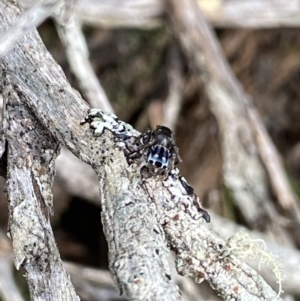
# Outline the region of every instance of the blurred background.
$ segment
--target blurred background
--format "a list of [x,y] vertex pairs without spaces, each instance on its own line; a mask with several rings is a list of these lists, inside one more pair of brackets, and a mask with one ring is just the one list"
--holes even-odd
[[[223,160],[219,125],[210,108],[210,103],[203,87],[192,72],[187,59],[166,20],[165,12],[157,1],[140,1],[126,1],[128,16],[124,13],[124,24],[109,24],[88,20],[89,16],[80,5],[76,12],[78,17],[82,12],[83,32],[88,47],[90,63],[116,115],[140,131],[165,123],[169,111],[174,110],[170,96],[171,87],[181,86],[180,99],[176,102],[175,117],[168,125],[173,129],[183,162],[179,166],[180,172],[194,189],[204,207],[211,213],[215,213],[234,224],[267,236],[275,243],[277,233],[270,225],[267,217],[259,212],[260,218],[252,224],[246,220],[242,211],[232,199],[231,193],[223,182]],[[297,202],[300,192],[300,17],[296,25],[291,12],[300,13],[300,4],[284,3],[285,9],[280,1],[213,1],[205,0],[198,3],[212,27],[232,70],[254,104],[265,127],[278,151],[286,171],[286,177]],[[99,198],[97,179],[90,167],[83,164],[65,149],[57,161],[57,171],[54,189],[54,207],[53,228],[62,259],[69,262],[90,268],[103,271],[107,270],[107,245],[101,228]],[[47,48],[64,71],[72,86],[85,96],[77,78],[71,70],[64,46],[59,36],[53,20],[49,19],[37,28]],[[278,216],[278,223],[286,235],[283,245],[295,251],[299,259],[299,238],[294,230],[299,228],[299,221],[288,216],[279,206],[271,187],[268,183],[267,189]],[[78,292],[83,300],[121,300],[116,293],[112,293],[112,284],[94,285],[94,290],[103,290],[100,295],[82,288]],[[1,178],[0,215],[0,226],[5,234],[7,231],[7,200],[3,190],[6,182]],[[300,300],[299,289],[287,289],[287,300]],[[205,300],[217,300],[212,291],[208,291]],[[108,9],[101,11],[102,17],[112,18]],[[268,9],[274,12],[273,19],[265,13]],[[186,300],[204,300],[193,296]],[[152,12],[150,5],[158,5]],[[132,7],[133,17],[128,13]]]

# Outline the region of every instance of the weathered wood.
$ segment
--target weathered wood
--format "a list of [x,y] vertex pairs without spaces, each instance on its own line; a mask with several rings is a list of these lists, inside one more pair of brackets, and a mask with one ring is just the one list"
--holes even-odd
[[21,87],[16,85],[12,88],[7,70],[4,62],[0,62],[2,73],[1,82],[3,97],[6,104],[5,117],[6,126],[4,130],[8,145],[8,165],[7,186],[9,206],[9,232],[14,250],[14,261],[17,269],[21,268],[27,280],[32,300],[79,300],[73,288],[68,275],[65,271],[55,243],[50,221],[50,215],[52,211],[52,186],[54,178],[54,163],[59,151],[60,146],[56,139],[50,135],[48,131],[39,124],[24,102],[26,95]]
[[[43,45],[36,31],[26,35],[2,61],[1,70],[3,77],[2,85],[14,89],[6,93],[15,93],[16,86],[23,95],[22,100],[26,102],[42,123],[51,133],[55,137],[62,142],[76,155],[86,162],[92,165],[99,177],[102,194],[102,219],[110,251],[110,266],[115,281],[122,293],[126,293],[132,300],[179,300],[180,296],[176,285],[170,280],[167,261],[167,251],[164,236],[148,203],[147,195],[142,189],[136,189],[136,178],[128,173],[128,165],[122,150],[117,148],[110,132],[106,131],[101,137],[97,138],[84,126],[80,126],[80,121],[86,114],[88,108],[78,93],[71,88],[60,68],[54,61]],[[4,31],[15,19],[18,12],[12,0],[0,4],[0,16],[2,21],[0,25],[0,33]],[[110,122],[111,118],[108,116],[107,129],[111,126]],[[29,286],[35,284],[29,281]],[[56,297],[51,300],[60,300]]]
[[58,7],[58,5],[63,1],[59,0],[42,0],[38,1],[24,13],[19,16],[12,25],[5,33],[3,31],[0,41],[0,56],[3,56],[25,33],[31,30],[37,26],[41,23],[55,11]]
[[124,1],[116,3],[111,1],[95,1],[93,0],[88,2],[80,1],[77,2],[75,8],[75,13],[78,19],[82,20],[84,23],[92,25],[97,25],[101,27],[113,28],[126,27],[149,28],[160,26],[163,24],[161,17],[164,13],[164,8],[163,1],[157,0]]
[[82,31],[80,22],[73,16],[68,21],[63,24],[58,16],[55,20],[56,27],[60,38],[65,48],[69,64],[72,71],[76,77],[81,90],[90,105],[94,107],[98,107],[107,112],[113,112],[113,109],[97,77],[89,60],[89,51]]
[[[218,233],[226,240],[230,237],[237,233],[244,233],[248,235],[253,239],[263,241],[266,246],[266,251],[275,257],[283,275],[284,279],[288,279],[288,281],[283,281],[282,285],[285,294],[300,296],[300,289],[299,285],[300,281],[300,251],[286,244],[278,242],[277,237],[273,237],[257,231],[252,231],[242,226],[216,215],[212,213],[212,223],[214,228],[218,229]],[[273,270],[274,266],[268,263],[260,265],[260,273],[272,286],[274,288],[278,287],[277,279],[275,279]],[[256,260],[246,260],[253,268],[257,269],[257,267],[261,258],[256,258]]]
[[[226,257],[226,243],[210,230],[205,221],[196,196],[187,192],[175,174],[163,182],[154,177],[142,179],[138,162],[129,166],[124,153],[125,144],[118,137],[125,134],[135,137],[139,133],[113,115],[104,113],[98,110],[92,112],[97,113],[96,128],[99,138],[88,127],[80,125],[80,120],[86,116],[87,106],[76,91],[71,88],[60,68],[46,50],[36,32],[35,30],[25,36],[1,61],[1,70],[3,78],[0,88],[5,89],[7,98],[14,94],[22,98],[37,119],[50,134],[66,146],[77,156],[92,166],[99,178],[101,191],[102,220],[109,247],[109,262],[114,281],[118,288],[132,300],[180,300],[178,289],[171,279],[167,261],[167,243],[175,252],[178,272],[191,276],[197,281],[207,280],[212,287],[225,299],[234,298],[240,300],[271,300],[277,295],[259,275],[231,253]],[[17,11],[13,1],[7,0],[4,4],[0,1],[0,33],[6,30],[16,17]],[[45,287],[51,291],[52,287]],[[20,129],[21,124],[17,123]]]
[[[264,152],[257,148],[254,132],[259,128],[261,137],[270,144],[272,143],[266,131],[261,131],[263,127],[253,106],[237,80],[224,57],[219,44],[213,32],[205,20],[195,0],[187,0],[183,2],[179,0],[167,0],[169,13],[173,28],[189,61],[190,66],[200,83],[204,83],[204,89],[209,98],[210,107],[217,120],[220,130],[221,144],[223,159],[223,175],[224,183],[229,190],[234,202],[239,208],[249,225],[256,225],[263,216],[267,216],[274,221],[273,226],[278,227],[276,219],[277,214],[268,191],[268,179],[265,171],[265,167],[269,172],[269,178],[272,184],[274,179],[272,172],[275,168],[284,174],[282,166],[278,164],[279,160],[272,160],[272,169],[267,161],[263,167],[259,154]],[[280,178],[282,186],[279,193],[278,178],[276,176],[276,195],[279,201],[285,204],[284,208],[290,216],[295,217],[294,212],[299,210],[295,196],[284,177]],[[255,121],[251,116],[256,115]],[[279,157],[273,151],[273,155]]]
[[178,45],[176,43],[172,43],[169,50],[168,55],[168,84],[169,88],[168,95],[164,104],[163,109],[163,118],[161,124],[166,126],[175,131],[175,128],[183,101],[183,88],[184,84],[183,77],[183,65]]
[[[298,27],[300,24],[300,4],[299,0],[295,0],[287,2],[279,0],[197,0],[198,4],[203,11],[206,18],[213,26],[221,28],[267,28]],[[77,17],[85,23],[95,26],[110,28],[119,27],[128,27],[151,28],[163,25],[163,20],[165,13],[165,9],[162,1],[156,0],[124,0],[115,5],[115,2],[108,0],[101,1],[93,0],[78,0],[75,10]]]
[[218,295],[225,299],[234,298],[238,300],[272,300],[276,295],[274,292],[254,270],[250,269],[245,263],[236,257],[230,257],[222,258],[226,249],[225,242],[211,229],[199,223],[200,219],[199,214],[190,203],[188,197],[180,195],[180,188],[173,185],[172,181],[168,180],[163,183],[158,183],[150,180],[146,185],[151,194],[153,194],[153,199],[157,199],[156,203],[158,212],[163,212],[161,218],[164,223],[164,230],[171,249],[176,253],[176,266],[177,270],[180,275],[192,277],[195,281],[199,283],[206,280],[212,288],[218,292]]

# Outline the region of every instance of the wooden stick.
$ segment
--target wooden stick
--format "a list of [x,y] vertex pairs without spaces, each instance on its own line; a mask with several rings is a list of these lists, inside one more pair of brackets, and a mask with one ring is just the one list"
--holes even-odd
[[[141,174],[141,164],[137,162],[128,163],[126,159],[126,144],[129,148],[134,146],[132,140],[139,135],[131,126],[119,120],[115,115],[92,109],[87,116],[87,107],[81,97],[68,83],[60,68],[54,61],[41,42],[36,31],[28,33],[0,62],[1,76],[0,86],[7,99],[12,95],[17,99],[22,99],[21,105],[27,108],[31,115],[24,115],[17,105],[11,104],[9,114],[11,127],[9,129],[13,134],[18,133],[20,137],[24,136],[22,129],[35,128],[42,123],[42,145],[46,146],[55,139],[62,143],[78,157],[92,166],[98,177],[101,191],[102,221],[105,234],[109,247],[109,264],[115,285],[132,300],[139,301],[159,300],[164,301],[180,300],[180,295],[177,287],[171,277],[167,259],[168,252],[167,245],[175,251],[177,270],[181,274],[190,276],[199,283],[205,279],[215,288],[223,299],[233,298],[241,300],[270,300],[275,298],[276,294],[260,276],[227,248],[227,244],[208,225],[209,217],[199,206],[199,200],[181,180],[175,169],[164,182],[157,177],[143,178]],[[26,191],[32,187],[31,182],[45,179],[43,170],[38,169],[39,179],[26,172],[33,154],[37,160],[51,160],[53,153],[45,152],[45,157],[41,156],[39,148],[24,162],[25,153],[20,153],[17,139],[13,140],[11,135],[8,142],[16,148],[10,152],[9,163],[15,172],[9,175],[10,193],[18,202],[12,209],[23,208],[17,212],[18,220],[27,219],[26,230],[31,223],[32,236],[36,239],[37,245],[32,244],[22,253],[17,253],[16,263],[21,264],[24,257],[30,262],[30,256],[51,247],[55,244],[51,239],[45,248],[43,232],[39,231],[40,219],[44,217],[48,207],[32,206],[32,203],[22,202],[17,188]],[[15,18],[18,11],[12,0],[0,1],[0,33],[3,33]],[[40,281],[47,281],[47,264],[42,262],[42,270],[30,272],[38,273]],[[33,188],[34,192],[25,194],[32,198],[39,195],[38,183]],[[45,294],[51,292],[54,288],[49,282],[41,293]],[[50,256],[50,263],[53,272],[57,260]],[[25,184],[21,182],[19,173],[27,175]],[[24,237],[18,235],[15,243],[24,242]],[[16,221],[12,234],[20,228]],[[21,142],[28,148],[26,136]],[[84,118],[89,127],[79,123]],[[65,300],[75,300],[74,296],[69,295]],[[35,211],[44,213],[43,216],[35,215]],[[37,132],[28,130],[25,132],[33,135]],[[32,209],[33,214],[26,216],[27,211]],[[29,286],[36,283],[30,279]],[[35,123],[31,125],[31,119],[36,119]],[[40,257],[34,257],[38,264]],[[49,298],[48,300],[59,300],[59,298]],[[50,193],[45,200],[52,198]],[[36,230],[40,235],[34,236]]]
[[[213,26],[221,28],[269,28],[298,27],[300,24],[300,10],[298,1],[285,2],[280,0],[238,0],[197,0],[198,4],[203,11],[206,18]],[[108,28],[123,27],[135,27],[147,29],[164,25],[163,19],[165,14],[165,9],[162,1],[154,0],[134,0],[123,0],[116,6],[114,2],[107,0],[100,1],[94,0],[78,0],[76,7],[76,16],[85,23],[90,25]]]
[[56,20],[55,24],[60,38],[65,48],[70,67],[77,79],[81,90],[89,103],[93,107],[97,107],[107,112],[113,112],[113,109],[106,95],[106,94],[99,81],[88,58],[89,53],[85,38],[82,32],[81,25],[79,21],[75,17],[71,17],[65,24],[58,18],[54,19]]
[[[239,207],[249,225],[255,225],[264,213],[276,224],[277,214],[267,189],[268,180],[264,168],[268,170],[270,182],[275,183],[280,179],[280,185],[275,191],[279,202],[289,215],[299,221],[297,213],[295,217],[294,211],[299,212],[297,201],[284,177],[279,177],[285,173],[278,159],[273,161],[271,167],[266,160],[264,167],[261,163],[258,151],[262,154],[265,149],[257,148],[253,129],[264,128],[256,114],[255,124],[249,116],[254,116],[255,109],[239,84],[222,53],[221,48],[213,32],[205,20],[195,0],[188,0],[183,2],[176,0],[167,0],[169,13],[174,31],[179,39],[182,47],[188,57],[190,66],[199,81],[203,83],[210,102],[210,107],[218,122],[220,129],[223,160],[223,174],[224,182],[231,194],[234,202]],[[275,149],[266,131],[259,131],[264,137],[264,142],[268,141],[270,148]],[[273,172],[274,168],[281,172],[274,178]],[[278,158],[277,152],[272,154]],[[288,192],[288,198],[285,197]]]

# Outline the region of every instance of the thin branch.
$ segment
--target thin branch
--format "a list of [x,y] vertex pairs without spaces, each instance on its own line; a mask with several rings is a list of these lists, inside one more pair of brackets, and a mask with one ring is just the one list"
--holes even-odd
[[[139,133],[113,115],[94,109],[86,116],[87,107],[77,92],[72,89],[62,73],[61,69],[50,56],[34,31],[26,35],[1,62],[2,86],[14,95],[19,95],[36,117],[50,133],[65,145],[77,156],[91,165],[99,177],[102,199],[102,221],[109,248],[109,263],[113,278],[121,293],[125,293],[131,300],[181,300],[178,290],[171,278],[167,261],[167,243],[176,253],[177,270],[182,274],[192,276],[196,281],[207,280],[210,284],[224,299],[233,298],[241,300],[271,300],[277,295],[258,274],[233,255],[224,258],[225,242],[209,229],[207,224],[208,216],[199,206],[199,199],[185,189],[175,170],[165,181],[160,181],[155,177],[142,180],[140,163],[128,164],[124,152],[126,148]],[[4,5],[0,1],[0,33],[7,28],[8,20],[15,20],[15,10],[9,0]],[[89,127],[81,126],[78,122],[83,119],[96,131],[91,131]],[[124,142],[122,136],[127,138]]]
[[107,287],[114,289],[114,287],[109,271],[96,269],[83,266],[74,263],[68,262],[64,262],[64,265],[67,271],[70,273],[71,277],[78,277],[81,279],[85,279],[83,280],[89,282],[93,283],[97,283],[99,285]]
[[[166,300],[179,300],[180,296],[176,285],[170,280],[167,261],[167,249],[163,233],[156,220],[153,210],[149,205],[147,195],[142,189],[136,189],[136,182],[129,180],[137,177],[136,172],[130,176],[127,162],[122,151],[115,144],[111,133],[107,131],[97,140],[86,127],[80,125],[80,121],[86,115],[87,107],[79,95],[68,83],[59,66],[55,63],[42,44],[36,32],[28,34],[25,39],[17,44],[11,52],[6,55],[2,62],[3,85],[7,85],[24,96],[22,100],[26,102],[53,136],[64,142],[69,149],[83,160],[92,165],[100,180],[102,200],[102,220],[109,247],[110,268],[120,292],[135,300],[149,300],[153,299]],[[15,10],[10,1],[6,1],[6,4],[0,3],[0,11],[1,17],[0,32],[3,32],[9,20],[15,20]],[[117,119],[114,115],[104,114],[103,116],[107,121],[104,125],[109,129],[122,130],[129,127],[122,123],[116,125]],[[36,83],[31,86],[26,85],[29,78]],[[21,76],[17,75],[20,69],[24,70]],[[132,135],[138,135],[135,131],[131,130]],[[24,47],[28,50],[25,54]]]
[[[70,152],[64,147],[62,147],[61,151],[55,162],[56,178],[64,184],[64,188],[68,193],[82,198],[90,201],[97,205],[101,204],[100,203],[100,198],[97,178],[94,172],[91,167],[82,161],[77,158]],[[3,133],[1,135],[2,155],[4,152],[4,156],[1,157],[0,164],[0,175],[5,179],[7,175],[7,162],[5,150],[5,137]],[[0,109],[4,115],[5,112],[3,106],[2,100],[2,96],[0,93]],[[5,122],[5,119],[1,119]],[[1,126],[1,131],[3,132],[2,128]],[[70,175],[70,170],[72,172]]]
[[112,282],[110,272],[106,271],[87,267],[68,262],[64,262],[64,266],[66,270],[70,273],[71,279],[78,293],[83,295],[87,300],[103,301],[120,300],[128,300],[124,297],[120,297]]
[[91,202],[99,206],[100,204],[99,186],[98,182],[97,177],[91,167],[77,158],[70,152],[66,148],[62,147],[61,152],[56,161],[56,178],[64,184],[64,189],[69,193],[73,195],[78,196]]
[[[205,20],[195,0],[187,0],[183,2],[176,0],[167,0],[170,18],[175,32],[189,60],[190,66],[199,82],[204,83],[204,89],[209,97],[210,107],[219,124],[223,159],[223,176],[225,185],[229,190],[235,203],[239,208],[247,222],[251,225],[258,223],[262,214],[266,214],[270,219],[274,221],[273,226],[278,227],[276,219],[278,215],[267,190],[267,184],[268,180],[258,154],[252,128],[253,119],[249,121],[249,110],[255,111],[249,100],[232,72],[222,52],[219,44],[215,36]],[[270,139],[264,130],[265,140],[272,145]],[[290,206],[287,211],[295,211],[295,206]],[[263,126],[257,117],[256,122]],[[282,170],[281,166],[277,166],[278,170]],[[290,187],[284,187],[289,191]],[[296,204],[295,197],[293,203]]]
[[[226,300],[229,296],[241,300],[272,300],[276,295],[272,289],[266,284],[262,278],[251,269],[242,261],[235,257],[234,258],[228,257],[225,259],[222,255],[226,249],[225,242],[213,231],[201,223],[201,215],[197,210],[195,204],[192,205],[189,196],[181,194],[179,185],[174,185],[170,179],[167,181],[160,183],[153,180],[146,183],[149,193],[156,202],[158,212],[162,212],[161,220],[164,224],[164,229],[171,248],[176,253],[176,267],[179,274],[191,277],[198,283],[206,280],[213,289],[217,290],[219,295]],[[253,284],[253,289],[248,290],[246,284],[250,280]]]
[[[241,232],[248,234],[252,238],[261,240],[265,242],[267,251],[275,255],[279,266],[284,276],[283,287],[285,293],[300,296],[300,289],[299,285],[300,281],[300,252],[292,247],[280,242],[274,238],[272,234],[268,235],[257,231],[250,231],[244,227],[230,221],[214,214],[212,214],[212,225],[214,229],[218,229],[219,234],[221,235],[223,239],[227,239],[236,233]],[[273,266],[267,264],[261,267],[260,272],[267,281],[275,288],[277,284],[272,270]],[[258,269],[258,261],[246,260],[253,268]]]
[[65,48],[70,67],[72,71],[75,75],[78,81],[79,86],[87,100],[91,106],[98,107],[107,112],[113,112],[113,109],[94,71],[88,58],[89,57],[89,53],[85,38],[82,32],[81,26],[78,20],[73,17],[66,23],[62,24],[58,18],[56,18],[56,27],[60,38]]
[[[32,300],[79,300],[72,286],[68,275],[63,268],[55,242],[50,222],[50,213],[52,209],[52,186],[54,178],[54,162],[59,150],[59,146],[56,140],[40,126],[24,104],[25,95],[15,86],[14,93],[7,77],[5,83],[1,82],[3,95],[6,105],[6,113],[7,127],[4,132],[8,143],[8,175],[7,179],[9,208],[9,233],[13,243],[15,265],[17,269],[22,268],[27,280]],[[1,67],[5,69],[5,63],[1,62]]]
[[299,19],[300,16],[299,1],[290,1],[288,5],[280,0],[266,0],[262,1],[258,0],[244,0],[240,1],[232,0],[214,0],[212,1],[202,0],[197,1],[204,13],[206,18],[216,27],[233,28],[270,28],[293,27],[299,27],[300,24]]
[[266,168],[268,172],[271,185],[280,205],[284,210],[288,211],[293,218],[293,220],[300,222],[300,214],[299,201],[296,196],[291,189],[290,185],[288,181],[286,173],[279,154],[271,139],[262,123],[258,114],[254,107],[248,107],[249,117],[252,123],[252,126],[255,132],[255,135],[260,155]]
[[[278,256],[278,259],[282,272],[289,281],[284,281],[283,286],[285,293],[300,295],[300,288],[298,284],[300,281],[300,252],[291,248],[293,247],[286,242],[275,236],[275,242],[272,242],[273,233],[269,235],[260,233],[256,231],[248,231],[245,227],[239,226],[228,220],[211,213],[212,215],[212,227],[220,234],[223,239],[227,239],[238,232],[247,232],[251,237],[265,240],[267,250]],[[68,190],[73,193],[80,196],[84,199],[96,205],[100,206],[100,200],[98,194],[96,197],[97,189],[97,179],[90,174],[85,172],[83,163],[77,159],[75,162],[76,164],[73,168],[73,160],[69,160],[67,154],[66,156],[58,157],[57,167],[64,165],[63,169],[64,182]],[[266,265],[261,268],[260,272],[272,285],[272,287],[277,287],[272,276],[272,267]],[[72,175],[68,175],[68,170],[72,170]],[[254,266],[252,261],[252,267],[257,269],[257,264]],[[62,150],[62,154],[67,152]],[[190,288],[190,283],[186,285]],[[180,287],[185,286],[182,283]],[[185,279],[179,281],[189,280],[184,278]]]
[[[197,0],[198,4],[201,8],[208,21],[215,27],[228,28],[271,28],[294,27],[299,27],[300,23],[300,12],[298,0],[287,3],[280,0],[242,0],[238,1],[234,0]],[[79,0],[75,9],[77,17],[87,24],[106,28],[125,27],[151,28],[163,25],[163,17],[165,14],[165,9],[161,1],[155,0],[123,0],[116,5],[114,1],[106,0],[102,1],[90,0]]]
[[162,124],[174,130],[181,107],[183,99],[183,74],[182,76],[183,68],[179,49],[174,43],[169,51],[169,64],[168,73],[169,93],[165,103],[164,104],[164,111]]
[[[22,14],[21,14],[17,20],[15,20],[13,26],[10,27],[8,31],[3,34],[0,39],[0,57],[7,53],[21,37],[38,26],[39,25],[56,10],[58,6],[61,2],[61,0],[44,0],[42,1],[37,1],[35,4]],[[9,21],[12,22],[12,20]]]
[[75,9],[75,13],[78,19],[82,20],[84,23],[96,26],[111,28],[129,27],[146,28],[151,28],[163,25],[163,23],[160,16],[164,13],[162,0],[152,0],[126,1],[116,2],[107,0],[103,1],[98,1],[92,0],[88,2],[82,1],[78,1]]
[[[198,4],[202,10],[207,20],[215,27],[228,28],[269,28],[298,27],[300,24],[299,19],[300,13],[299,6],[297,1],[291,2],[288,5],[280,0],[266,0],[262,1],[258,0],[244,0],[240,1],[232,0],[197,0]],[[146,29],[164,25],[165,8],[161,1],[157,0],[133,0],[124,0],[115,5],[115,2],[108,0],[101,1],[93,0],[78,0],[75,4],[75,14],[83,23],[106,28],[133,27],[144,28]],[[25,25],[34,24],[38,25],[54,12],[52,5],[55,1],[43,1],[29,0],[29,3],[34,2],[38,9],[32,7],[30,13],[34,18],[29,17]],[[48,5],[45,9],[41,9],[45,4]],[[20,0],[21,3],[27,0]],[[18,39],[15,35],[14,39]]]
[[[77,292],[82,295],[87,299],[89,298],[96,301],[125,300],[125,298],[119,296],[112,282],[110,273],[105,270],[94,269],[69,262],[64,262],[64,267],[70,275]],[[0,296],[5,301],[24,301],[23,297],[22,297],[16,284],[16,281],[12,272],[13,268],[13,255],[11,243],[7,236],[0,229]]]

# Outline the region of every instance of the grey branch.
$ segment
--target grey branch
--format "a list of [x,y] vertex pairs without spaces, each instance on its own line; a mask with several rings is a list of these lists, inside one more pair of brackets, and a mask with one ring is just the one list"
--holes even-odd
[[[78,123],[86,115],[87,107],[77,92],[71,88],[60,68],[50,56],[41,42],[36,32],[28,34],[25,39],[18,43],[10,53],[6,55],[1,64],[3,77],[2,87],[6,84],[6,96],[17,93],[22,94],[22,101],[26,101],[47,129],[50,129],[52,135],[60,140],[74,153],[82,159],[92,165],[101,180],[100,184],[104,195],[102,207],[105,214],[102,218],[110,249],[110,264],[115,282],[121,290],[134,300],[180,300],[179,292],[174,283],[170,281],[166,255],[167,251],[164,237],[149,206],[145,192],[135,189],[135,181],[127,179],[128,165],[121,150],[115,147],[112,137],[109,132],[97,139],[82,126]],[[17,11],[11,2],[7,0],[6,4],[0,4],[1,20],[0,31],[3,32],[7,28],[9,20],[15,20]],[[111,175],[114,181],[107,175],[107,170],[114,171],[118,168],[119,172]],[[56,286],[46,286],[45,293],[57,289]],[[23,263],[23,252],[16,262],[19,264]],[[146,216],[140,220],[135,218],[147,212]],[[27,85],[29,78],[34,81],[34,85]],[[18,71],[23,70],[21,77],[16,76]],[[25,55],[23,51],[24,47],[29,51]],[[54,242],[50,240],[51,244],[48,248],[53,247]],[[41,279],[48,279],[45,274]],[[118,185],[124,181],[123,187]],[[51,300],[60,300],[58,297]],[[15,252],[19,250],[14,246]],[[128,223],[130,228],[125,227]],[[141,228],[145,230],[140,233]],[[120,208],[115,206],[119,204]],[[39,252],[39,244],[37,248]]]
[[[300,255],[299,251],[292,249],[291,245],[288,241],[288,237],[283,243],[282,239],[277,236],[275,241],[268,236],[254,231],[250,231],[243,227],[211,213],[212,217],[211,223],[213,228],[217,230],[221,237],[226,240],[238,232],[246,232],[251,237],[255,239],[263,239],[266,244],[266,250],[272,253],[280,259],[280,266],[285,279],[289,279],[289,281],[284,281],[283,286],[285,293],[300,295],[300,288],[298,284],[300,281]],[[58,170],[57,171],[63,179],[64,182],[69,192],[79,196],[96,205],[100,206],[100,197],[98,193],[98,183],[96,178],[92,173],[93,171],[81,161],[77,160],[72,160],[66,150],[62,149],[61,154],[56,161]],[[266,265],[261,267],[260,272],[269,283],[276,289],[276,285],[272,272],[272,266]],[[184,280],[190,280],[187,278],[181,278],[180,283],[181,283],[180,288],[185,285],[181,282]],[[68,174],[68,170],[72,170],[72,175]],[[252,266],[253,268],[257,268],[257,264]]]
[[56,27],[61,40],[65,47],[68,60],[72,71],[75,75],[78,81],[80,87],[84,95],[91,106],[98,107],[107,112],[112,112],[113,110],[104,90],[98,80],[90,62],[88,57],[89,53],[85,38],[82,32],[81,25],[79,21],[75,17],[71,17],[67,22],[62,23],[60,19],[56,17]]
[[[227,28],[267,28],[290,27],[298,27],[300,24],[300,17],[299,0],[287,2],[279,0],[238,0],[197,0],[198,4],[203,11],[206,18],[213,26]],[[162,5],[163,1],[153,0],[122,0],[116,7],[115,2],[108,0],[101,1],[93,0],[78,0],[75,10],[77,15],[83,22],[91,25],[110,28],[119,27],[128,27],[151,28],[162,25],[165,11],[164,5]]]
[[[68,276],[64,269],[55,243],[50,221],[50,215],[52,211],[52,186],[54,178],[54,162],[60,147],[56,139],[40,125],[24,103],[24,97],[27,97],[24,87],[11,86],[8,73],[2,79],[1,85],[4,100],[6,104],[5,116],[6,126],[4,130],[6,139],[8,143],[8,169],[7,184],[9,207],[9,233],[13,244],[15,265],[17,269],[22,268],[27,280],[32,300],[79,300],[75,292]],[[3,72],[6,68],[6,63],[2,61],[0,65]]]
[[252,123],[260,155],[265,165],[269,175],[271,185],[276,196],[282,208],[290,213],[291,217],[295,220],[300,221],[300,216],[299,201],[296,196],[291,189],[279,154],[276,148],[261,121],[257,111],[252,107],[248,107],[249,117]]
[[174,131],[178,116],[179,115],[183,99],[183,66],[180,55],[179,47],[174,43],[170,46],[169,54],[168,80],[169,88],[169,93],[167,98],[164,104],[164,111],[162,124],[170,128]]
[[[240,232],[247,233],[251,238],[263,240],[265,242],[267,251],[275,255],[278,259],[280,268],[284,277],[283,285],[285,293],[300,296],[300,289],[299,285],[300,281],[300,252],[292,247],[288,245],[277,240],[277,236],[272,238],[273,235],[268,236],[257,231],[250,231],[244,227],[236,224],[219,216],[212,214],[212,224],[215,229],[218,229],[218,233],[222,236],[223,239],[227,239],[236,233]],[[272,283],[272,287],[276,287],[276,284],[274,280],[274,275],[272,271],[273,267],[267,264],[260,268],[260,272],[266,280],[270,283]],[[253,261],[249,260],[249,264],[255,268],[258,266],[258,261]],[[277,242],[276,244],[275,239]]]
[[[249,224],[255,224],[263,212],[272,220],[277,214],[267,189],[267,177],[264,168],[269,169],[270,164],[261,165],[259,154],[263,154],[261,148],[257,149],[253,128],[257,132],[259,126],[260,140],[267,141],[272,149],[272,143],[266,131],[262,131],[263,126],[253,106],[232,72],[222,52],[219,44],[213,32],[204,18],[195,0],[187,0],[183,2],[179,0],[168,0],[169,15],[175,32],[189,60],[190,66],[199,82],[204,84],[205,91],[209,98],[210,107],[217,120],[220,127],[221,144],[223,159],[223,171],[224,183],[232,194],[233,200],[240,209]],[[294,218],[294,212],[299,212],[296,198],[288,185],[286,179],[282,176],[280,183],[283,188],[277,195],[278,199],[285,198],[285,193],[289,192],[287,200],[279,201],[286,204],[286,211]],[[279,159],[272,162],[281,175],[285,175]],[[269,173],[272,183],[274,175],[270,169]],[[249,113],[256,118],[249,118]],[[271,153],[277,158],[277,153]],[[276,179],[278,184],[278,176]]]
[[113,28],[126,27],[151,28],[156,27],[163,24],[160,16],[164,13],[163,6],[163,2],[159,0],[149,0],[127,1],[118,2],[118,5],[114,2],[108,0],[102,1],[92,0],[88,2],[82,1],[78,1],[74,11],[77,17],[87,24],[96,25],[103,27]]
[[[41,23],[56,10],[61,1],[62,0],[44,0],[42,1],[38,1],[26,11],[23,14],[19,15],[18,19],[14,20],[14,24],[3,34],[3,31],[0,41],[0,57],[7,53],[20,38],[22,36],[27,32],[37,27]],[[11,22],[12,20],[8,21]]]
[[112,281],[109,271],[90,268],[85,266],[81,266],[73,263],[67,262],[63,262],[66,269],[70,274],[72,282],[80,296],[80,293],[85,296],[85,299],[90,300],[98,301],[125,300],[125,298],[120,296],[116,290]]
[[[140,164],[129,165],[124,155],[125,143],[119,140],[121,135],[136,137],[139,133],[113,115],[96,110],[92,111],[89,117],[94,124],[95,132],[88,127],[80,125],[79,121],[86,117],[87,106],[76,91],[70,86],[60,68],[48,53],[35,30],[26,35],[1,61],[1,89],[9,104],[7,136],[9,143],[9,196],[11,205],[10,229],[16,256],[15,263],[25,269],[33,299],[39,294],[53,294],[47,300],[77,300],[65,276],[59,285],[51,281],[55,271],[65,275],[59,260],[48,219],[52,196],[48,194],[53,174],[53,163],[57,148],[56,140],[60,141],[82,160],[91,165],[99,178],[102,198],[102,220],[109,247],[109,262],[114,281],[118,288],[132,300],[180,300],[179,290],[171,279],[167,259],[167,245],[175,251],[177,270],[181,274],[192,277],[198,282],[205,280],[226,300],[233,298],[239,300],[273,300],[277,295],[264,280],[253,270],[232,254],[225,257],[226,243],[210,229],[203,217],[203,212],[199,206],[199,199],[194,195],[189,195],[176,176],[170,176],[164,181],[159,181],[155,178],[141,179]],[[3,33],[16,18],[18,11],[12,1],[0,2],[0,32]],[[25,142],[33,142],[38,147],[34,152]],[[34,291],[38,280],[44,289],[38,292]],[[60,292],[65,285],[64,298],[56,295]],[[18,140],[11,138],[17,134],[23,138]],[[45,168],[50,175],[43,177]],[[28,152],[21,153],[21,146]]]

